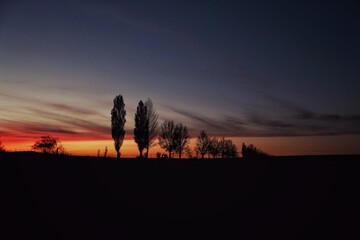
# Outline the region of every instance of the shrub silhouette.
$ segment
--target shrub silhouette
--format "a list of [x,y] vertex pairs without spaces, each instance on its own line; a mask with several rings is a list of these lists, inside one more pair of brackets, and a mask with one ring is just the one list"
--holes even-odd
[[270,155],[259,149],[252,144],[246,146],[244,142],[242,145],[242,152],[243,158],[250,159],[254,159],[265,158],[270,157]]
[[135,141],[137,144],[140,154],[140,158],[144,157],[143,156],[143,151],[148,145],[149,147],[149,124],[147,114],[147,108],[141,100],[138,105],[137,110],[135,114],[135,120],[134,137]]
[[147,114],[146,114],[148,125],[148,141],[146,147],[146,153],[145,157],[148,158],[149,150],[151,147],[155,146],[155,141],[158,131],[158,114],[157,114],[155,109],[153,106],[152,100],[149,98],[148,98],[145,103],[145,106],[147,110]]
[[114,106],[111,112],[111,127],[112,137],[114,141],[114,146],[117,153],[117,158],[120,158],[120,149],[123,143],[124,138],[125,134],[125,130],[124,127],[126,120],[125,118],[126,114],[125,106],[122,95],[117,95],[113,101]]

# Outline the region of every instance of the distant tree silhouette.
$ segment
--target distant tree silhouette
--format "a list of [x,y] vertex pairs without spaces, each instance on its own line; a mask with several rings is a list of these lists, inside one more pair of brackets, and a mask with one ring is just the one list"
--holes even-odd
[[219,141],[215,136],[214,138],[210,139],[208,144],[208,148],[207,150],[209,155],[212,155],[213,158],[216,158],[219,154],[220,150]]
[[182,158],[182,154],[187,146],[189,142],[190,137],[188,133],[188,130],[186,126],[180,123],[178,124],[176,124],[174,131],[173,138],[174,148],[177,153],[178,154],[180,159]]
[[125,106],[122,95],[117,95],[113,101],[114,106],[111,112],[111,127],[112,137],[114,141],[114,146],[117,153],[117,158],[120,158],[120,149],[123,143],[124,138],[125,134],[125,130],[124,127],[126,120],[125,118],[126,114]]
[[174,138],[175,125],[173,121],[165,121],[165,122],[161,124],[159,134],[159,139],[158,139],[160,147],[169,152],[169,157],[170,158],[172,157],[172,153],[175,149]]
[[252,144],[246,146],[244,142],[242,145],[242,152],[243,158],[249,159],[253,159],[266,158],[271,156],[267,153],[259,149]]
[[205,155],[209,150],[209,148],[210,140],[205,131],[203,129],[200,133],[200,134],[197,139],[195,147],[195,151],[199,153],[201,156],[203,160]]
[[100,149],[98,149],[97,154],[98,159],[100,156]]
[[108,157],[107,156],[108,150],[107,145],[104,150],[104,158]]
[[148,141],[146,147],[146,153],[145,157],[148,158],[149,153],[149,149],[154,146],[155,146],[155,140],[157,136],[158,130],[158,114],[157,114],[155,109],[153,106],[152,100],[149,98],[148,98],[145,103],[145,104],[147,111],[148,131]]
[[137,110],[135,114],[135,119],[134,138],[136,143],[137,143],[141,159],[143,156],[143,150],[147,147],[149,146],[149,124],[147,116],[147,108],[144,103],[141,100],[138,105]]
[[44,153],[53,153],[51,154],[57,153],[57,149],[58,139],[50,136],[48,135],[44,136],[41,136],[39,140],[34,143],[34,145],[32,145],[32,149],[38,151],[40,151]]
[[219,151],[221,155],[221,158],[232,158],[237,157],[237,148],[235,144],[233,144],[232,140],[223,138],[219,141]]
[[0,140],[0,152],[5,152],[6,150],[4,146]]

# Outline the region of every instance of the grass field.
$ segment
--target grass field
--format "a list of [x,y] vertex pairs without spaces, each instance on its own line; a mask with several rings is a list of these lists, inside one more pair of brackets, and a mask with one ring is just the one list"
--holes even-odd
[[250,239],[272,237],[286,239],[330,238],[346,239],[359,237],[359,178],[360,156],[326,156],[280,157],[264,160],[224,159],[172,159],[109,159],[86,157],[58,157],[29,152],[27,153],[5,153],[0,155],[1,160],[2,209],[1,214],[3,230],[0,234],[9,234],[14,238],[32,238],[45,237],[49,239],[148,239],[152,238],[177,239]]

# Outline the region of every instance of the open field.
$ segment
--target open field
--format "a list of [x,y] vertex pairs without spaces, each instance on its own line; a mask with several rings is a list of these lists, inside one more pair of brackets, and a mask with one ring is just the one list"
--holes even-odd
[[0,234],[10,233],[15,238],[22,236],[28,238],[46,237],[50,239],[147,239],[151,237],[171,239],[238,239],[243,236],[247,239],[274,237],[288,239],[323,238],[334,237],[340,239],[360,236],[358,229],[359,224],[360,156],[277,157],[270,160],[217,159],[193,160],[145,159],[109,159],[85,157],[68,157],[60,158],[33,153],[6,153],[0,155],[1,161],[2,208],[1,214],[4,230]]

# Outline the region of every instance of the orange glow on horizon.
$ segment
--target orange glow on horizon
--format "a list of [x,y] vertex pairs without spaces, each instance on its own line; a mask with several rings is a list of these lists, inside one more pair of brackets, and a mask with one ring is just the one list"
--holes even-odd
[[[360,152],[355,152],[351,149],[357,149],[356,144],[360,141],[360,136],[353,136],[349,141],[349,136],[314,136],[310,137],[228,137],[237,145],[239,154],[241,157],[241,146],[243,142],[246,144],[254,144],[255,146],[268,153],[276,156],[293,155],[309,155],[354,154],[360,154]],[[60,138],[60,143],[64,146],[65,150],[72,155],[83,156],[97,156],[98,149],[100,149],[100,156],[103,156],[105,148],[106,146],[108,149],[107,157],[116,157],[112,139],[88,140],[77,139],[75,140],[66,140],[62,141]],[[31,137],[27,137],[23,139],[19,137],[11,137],[7,138],[3,137],[0,140],[5,147],[7,151],[31,151],[31,147],[38,138]],[[132,136],[127,136],[123,143],[120,151],[122,157],[129,157],[131,158],[139,156],[139,152],[136,144],[132,138]],[[150,149],[149,157],[155,158],[157,152],[161,153],[165,153],[167,152],[158,145],[157,145]],[[196,138],[192,138],[189,145],[193,156],[195,156],[194,150]]]

